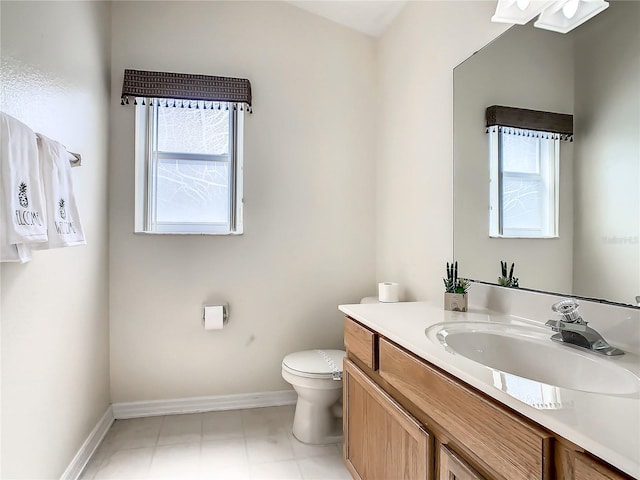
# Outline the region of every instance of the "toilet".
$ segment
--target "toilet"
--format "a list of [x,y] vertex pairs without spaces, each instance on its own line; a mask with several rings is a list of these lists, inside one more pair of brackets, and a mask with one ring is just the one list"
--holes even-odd
[[308,444],[326,444],[339,442],[342,437],[342,378],[343,360],[346,354],[343,350],[320,349],[291,353],[282,360],[282,377],[292,385],[298,396],[295,411],[293,427],[293,434],[300,442]]

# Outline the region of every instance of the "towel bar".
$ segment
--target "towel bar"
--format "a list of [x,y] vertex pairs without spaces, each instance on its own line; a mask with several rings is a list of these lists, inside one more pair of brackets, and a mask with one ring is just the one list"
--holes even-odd
[[74,167],[81,166],[81,155],[77,153],[71,152],[68,151],[69,157],[69,161],[71,165],[71,167]]
[[[67,151],[69,160],[71,167],[74,167],[81,166],[81,155],[73,152]],[[40,139],[40,134],[36,133],[36,137]]]

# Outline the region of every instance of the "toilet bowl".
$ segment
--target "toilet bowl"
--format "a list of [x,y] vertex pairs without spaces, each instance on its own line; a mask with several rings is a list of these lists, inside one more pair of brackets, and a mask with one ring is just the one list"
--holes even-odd
[[293,434],[299,441],[309,444],[325,444],[339,442],[342,436],[341,408],[338,404],[342,397],[342,379],[343,359],[346,355],[344,351],[338,350],[310,350],[289,354],[282,360],[282,377],[292,385],[298,396],[295,411],[293,427]]

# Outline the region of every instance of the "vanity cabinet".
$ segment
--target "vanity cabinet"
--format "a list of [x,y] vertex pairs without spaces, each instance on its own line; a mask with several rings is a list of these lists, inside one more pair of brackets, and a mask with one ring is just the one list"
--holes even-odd
[[550,478],[551,435],[495,403],[415,356],[385,339],[379,339],[379,375],[399,391],[425,414],[459,445],[481,458],[489,471],[509,480],[540,480]]
[[345,422],[344,451],[346,465],[355,479],[376,479],[385,480],[406,478],[420,480],[431,480],[431,468],[430,437],[420,423],[408,414],[405,410],[349,360],[345,360],[343,375],[343,383],[347,400],[343,417]]
[[347,354],[344,365],[344,462],[355,480],[360,480],[553,480],[634,480],[587,455],[581,449],[411,353],[366,326],[345,317],[345,343]]

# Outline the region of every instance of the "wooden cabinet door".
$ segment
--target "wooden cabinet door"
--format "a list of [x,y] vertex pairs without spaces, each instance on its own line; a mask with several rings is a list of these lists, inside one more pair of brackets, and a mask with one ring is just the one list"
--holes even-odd
[[344,365],[344,459],[347,467],[354,478],[364,480],[431,480],[432,474],[433,457],[430,447],[432,442],[429,435],[418,422],[347,358]]
[[463,460],[450,450],[444,445],[441,445],[439,452],[439,459],[438,480],[484,480],[484,478],[479,474]]

